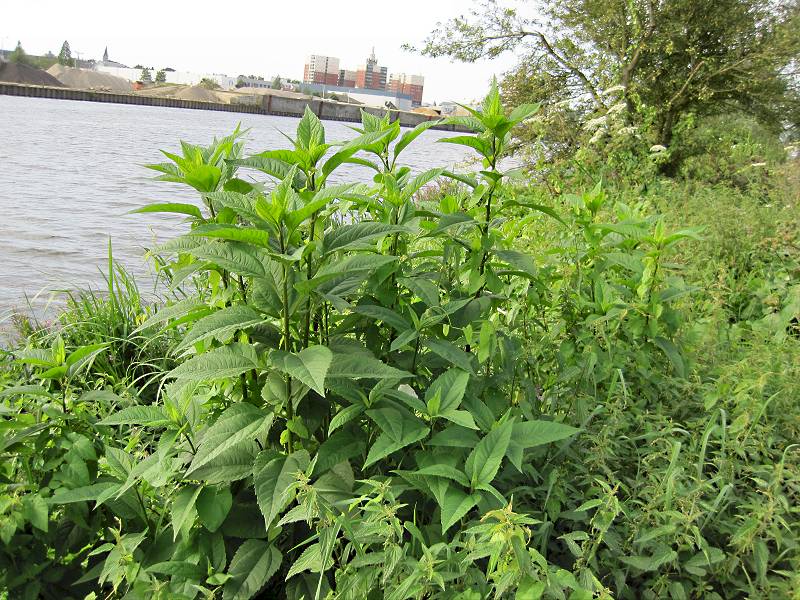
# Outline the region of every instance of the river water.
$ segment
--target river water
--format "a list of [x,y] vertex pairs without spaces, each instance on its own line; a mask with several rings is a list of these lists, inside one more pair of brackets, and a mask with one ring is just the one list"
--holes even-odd
[[[59,303],[59,290],[102,286],[101,270],[107,263],[107,243],[111,239],[114,257],[134,273],[145,291],[153,279],[150,267],[143,258],[144,248],[173,237],[185,227],[179,218],[160,214],[126,214],[131,210],[152,202],[178,201],[199,202],[194,192],[180,185],[153,181],[154,173],[142,165],[166,160],[158,150],[180,152],[179,139],[202,145],[231,132],[238,122],[251,129],[247,136],[246,154],[287,147],[289,142],[279,132],[294,134],[298,120],[293,118],[220,112],[4,96],[0,95],[0,324],[14,310],[42,312],[52,302]],[[418,171],[438,166],[453,167],[467,159],[469,150],[452,144],[435,144],[438,139],[452,134],[440,131],[427,131],[402,153],[403,163]],[[357,136],[346,123],[325,121],[327,141],[347,140]],[[368,180],[370,170],[348,165],[338,171],[349,180]]]

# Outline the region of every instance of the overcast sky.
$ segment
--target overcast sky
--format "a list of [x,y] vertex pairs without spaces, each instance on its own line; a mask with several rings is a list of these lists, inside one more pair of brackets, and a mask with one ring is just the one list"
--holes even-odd
[[402,43],[420,43],[438,22],[468,11],[472,0],[407,0],[391,2],[384,0],[244,0],[223,2],[203,0],[140,0],[124,2],[117,0],[32,0],[24,1],[4,1],[0,14],[0,46],[11,49],[19,39],[28,54],[57,53],[66,38],[76,56],[100,59],[107,44],[110,58],[131,66],[138,64],[158,68],[167,66],[186,71],[260,75],[270,78],[277,74],[301,80],[306,56],[311,53],[340,57],[342,68],[355,68],[364,63],[374,45],[379,63],[391,72],[419,73],[425,76],[424,102],[451,100],[466,101],[482,96],[492,75],[501,73],[515,64],[515,57],[508,55],[494,61],[475,64],[452,63],[447,58],[431,59],[401,50]]

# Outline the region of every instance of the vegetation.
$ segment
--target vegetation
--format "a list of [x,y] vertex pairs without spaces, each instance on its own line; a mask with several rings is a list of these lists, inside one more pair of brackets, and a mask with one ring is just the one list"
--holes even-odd
[[271,87],[271,89],[279,90],[282,89],[282,84],[281,77],[277,75],[276,75],[272,82]]
[[31,61],[29,57],[24,50],[22,46],[19,40],[14,50],[10,53],[8,58],[10,62],[14,63],[30,65]]
[[[649,0],[598,2],[594,0],[568,0],[561,2],[526,2],[535,17],[529,18],[517,8],[507,8],[493,0],[472,11],[471,18],[459,17],[435,30],[422,48],[423,53],[468,61],[495,56],[514,48],[526,53],[517,70],[509,75],[510,101],[547,101],[550,118],[567,124],[566,132],[574,132],[574,124],[613,115],[622,124],[648,126],[650,143],[669,147],[684,118],[714,116],[743,110],[777,133],[786,122],[796,125],[800,119],[800,96],[797,84],[797,58],[800,53],[800,4],[795,0]],[[567,139],[563,127],[553,132],[560,143],[569,142],[569,152],[575,153],[580,141]],[[668,159],[662,163],[671,174],[677,163]]]
[[[795,101],[790,69],[775,58],[792,40],[790,5],[766,14],[757,2],[749,14],[739,2],[709,3],[701,20],[682,2],[604,3],[567,1],[547,5],[554,29],[541,36],[521,30],[517,14],[490,2],[478,21],[457,20],[431,38],[427,51],[470,59],[531,38],[535,61],[508,74],[470,114],[443,120],[461,129],[439,141],[468,147],[476,159],[473,173],[435,168],[419,173],[403,165],[404,152],[437,121],[403,131],[399,123],[364,112],[352,139],[334,143],[308,108],[287,148],[246,154],[241,130],[203,147],[186,143],[152,168],[161,180],[196,191],[197,203],[165,202],[141,207],[142,219],[167,212],[186,216],[184,232],[147,253],[164,285],[162,300],[146,304],[132,278],[109,257],[105,292],[72,294],[55,325],[19,318],[19,340],[0,355],[0,592],[9,598],[436,599],[658,599],[797,598],[800,580],[800,194],[797,153],[788,108],[781,129],[770,111]],[[710,62],[727,72],[754,67],[725,53],[741,45],[760,67],[753,84],[738,70],[736,98],[713,86],[694,91]],[[663,140],[664,98],[683,68],[686,98]],[[343,183],[349,165],[367,167],[371,180]],[[641,56],[626,83],[619,79],[638,48]],[[687,54],[709,51],[687,72]],[[648,97],[649,77],[656,77],[659,94]],[[753,48],[753,18],[764,45]]]
[[157,71],[155,78],[155,83],[166,83],[166,71],[163,69],[161,69]]
[[74,59],[73,60],[71,49],[68,41],[65,40],[62,45],[61,49],[58,55],[57,60],[58,64],[66,66],[76,66]]
[[143,68],[140,75],[140,81],[143,83],[153,83],[153,78],[151,73],[151,69]]
[[218,82],[212,79],[206,78],[202,78],[198,85],[207,89],[211,90],[220,89],[220,86]]

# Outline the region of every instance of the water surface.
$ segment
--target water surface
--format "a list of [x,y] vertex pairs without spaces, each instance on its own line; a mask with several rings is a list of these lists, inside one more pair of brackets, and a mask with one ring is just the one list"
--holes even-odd
[[[51,291],[102,286],[101,268],[105,268],[108,238],[112,240],[114,257],[130,268],[145,289],[152,278],[149,265],[143,259],[144,249],[176,235],[183,227],[180,218],[163,215],[125,213],[146,203],[171,201],[198,202],[196,193],[179,185],[152,181],[155,174],[142,165],[165,160],[158,150],[180,152],[179,139],[202,145],[231,132],[239,121],[250,130],[247,136],[247,153],[287,147],[288,141],[278,132],[293,133],[297,125],[297,118],[6,96],[0,95],[0,320],[14,310],[25,310],[30,300],[37,312],[55,297]],[[403,162],[416,171],[439,166],[453,166],[468,157],[468,150],[455,145],[434,143],[449,132],[427,131],[402,153]],[[346,123],[325,121],[328,141],[351,139],[356,136]],[[366,180],[371,172],[363,167],[345,166],[337,173],[349,180]]]

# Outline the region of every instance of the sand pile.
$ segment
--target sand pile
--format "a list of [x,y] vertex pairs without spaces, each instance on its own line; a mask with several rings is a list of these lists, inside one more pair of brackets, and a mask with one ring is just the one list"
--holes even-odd
[[22,64],[0,61],[0,81],[25,84],[36,85],[60,87],[64,87],[60,81],[48,73],[42,70]]
[[119,93],[126,93],[132,91],[132,84],[125,79],[101,72],[91,70],[68,67],[59,64],[55,64],[46,71],[57,79],[63,84],[68,87],[77,89],[98,90]]
[[185,100],[209,102],[213,102],[217,103],[221,101],[218,96],[212,91],[203,87],[197,86],[189,86],[182,89],[175,94],[175,98]]

